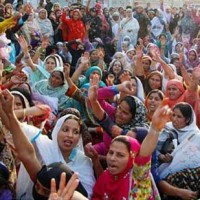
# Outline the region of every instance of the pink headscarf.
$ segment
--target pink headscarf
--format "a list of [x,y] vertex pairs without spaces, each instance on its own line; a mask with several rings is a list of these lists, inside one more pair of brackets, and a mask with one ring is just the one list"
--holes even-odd
[[[120,137],[126,137],[128,142],[130,143],[130,149],[129,160],[128,160],[126,168],[120,174],[114,175],[110,174],[109,169],[105,170],[103,174],[99,177],[94,187],[92,200],[103,199],[107,199],[105,198],[116,200],[121,200],[124,198],[128,199],[129,198],[129,194],[131,187],[134,187],[131,170],[132,169],[135,158],[139,152],[140,148],[140,145],[136,139],[126,136],[117,136]],[[114,139],[112,142],[116,141]],[[105,196],[103,198],[102,194],[103,195]]]

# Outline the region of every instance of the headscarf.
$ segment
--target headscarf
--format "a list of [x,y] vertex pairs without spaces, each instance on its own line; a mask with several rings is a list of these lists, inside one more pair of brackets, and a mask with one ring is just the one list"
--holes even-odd
[[[169,80],[167,84],[165,95],[168,99],[166,100],[169,107],[172,108],[175,104],[179,102],[184,101],[184,96],[185,90],[183,86],[182,82],[176,79],[171,79],[173,80]],[[176,98],[178,99],[173,100],[169,99],[168,88],[172,85],[173,85],[178,88],[181,93],[180,97]]]
[[[140,144],[139,143],[136,139],[126,136],[117,136],[120,137],[126,137],[127,141],[128,143],[129,141],[130,147],[129,158],[125,169],[120,174],[114,175],[110,174],[109,170],[107,169],[98,179],[94,188],[94,194],[98,193],[101,194],[99,193],[106,195],[103,197],[110,199],[117,200],[128,199],[130,191],[130,189],[134,189],[134,181],[132,178],[131,169],[132,169],[135,158],[139,152],[140,148]],[[98,187],[104,183],[104,188],[100,187]],[[97,198],[97,196],[94,196],[94,199]],[[114,142],[116,138],[111,142]]]
[[[102,78],[102,70],[97,66],[93,66],[91,67],[87,70],[85,74],[85,78],[83,82],[80,87],[80,88],[84,87],[83,88],[85,87],[86,89],[88,86],[87,84],[90,82],[89,78],[90,80],[90,75],[95,71],[97,71],[100,76],[100,81]],[[104,82],[102,81],[99,82],[99,87],[104,87],[106,86]]]
[[187,58],[184,64],[185,64],[186,69],[192,69],[196,67],[200,64],[200,60],[197,52],[196,49],[190,49],[188,53],[188,55],[188,57],[191,52],[194,52],[196,56],[196,59],[193,61],[189,60],[189,59],[187,56]]
[[[122,125],[120,126],[121,128],[130,130],[131,128],[140,127],[144,127],[148,128],[147,118],[146,117],[147,111],[145,106],[143,102],[138,98],[134,96],[126,96],[128,97],[124,99],[121,101],[126,101],[126,103],[130,106],[128,107],[132,108],[134,103],[136,107],[134,116],[129,124]],[[132,112],[134,112],[133,110]]]
[[[91,195],[93,186],[95,181],[94,176],[92,169],[92,163],[88,161],[90,160],[84,154],[84,152],[80,150],[81,148],[80,146],[82,141],[81,136],[76,146],[71,152],[69,158],[68,157],[69,162],[67,162],[67,166],[69,167],[74,171],[79,173],[80,180],[84,187],[88,193],[89,197]],[[51,146],[53,155],[52,162],[59,162],[66,163],[65,159],[64,159],[61,151],[58,145],[57,138],[58,138],[58,134],[64,122],[68,119],[75,119],[80,125],[81,127],[82,122],[80,118],[79,118],[75,115],[71,114],[67,114],[59,119],[58,120],[53,130],[52,135],[52,144]],[[81,166],[75,166],[76,160],[78,160],[82,159],[82,161],[84,156],[84,161]]]

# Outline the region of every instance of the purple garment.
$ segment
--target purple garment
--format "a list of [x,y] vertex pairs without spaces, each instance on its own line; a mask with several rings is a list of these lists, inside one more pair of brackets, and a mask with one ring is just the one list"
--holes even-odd
[[12,200],[13,199],[11,191],[8,189],[2,189],[0,192],[0,200]]

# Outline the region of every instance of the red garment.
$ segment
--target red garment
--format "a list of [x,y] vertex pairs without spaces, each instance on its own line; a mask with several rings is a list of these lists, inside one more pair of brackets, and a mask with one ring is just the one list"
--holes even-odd
[[[81,15],[79,11],[78,10],[74,10],[72,14],[72,18],[68,19],[66,17],[66,13],[63,13],[62,17],[63,27],[63,28],[67,28],[67,32],[64,31],[63,35],[63,39],[66,41],[70,41],[78,39],[81,39],[83,42],[83,40],[85,37],[86,32],[84,24],[81,19]],[[79,19],[75,20],[73,17],[75,13],[78,13],[79,15]]]
[[151,157],[147,157],[143,158],[138,156],[139,151],[140,149],[140,145],[136,139],[129,137],[127,137],[129,142],[131,146],[131,148],[127,165],[123,172],[119,174],[115,175],[110,174],[109,170],[108,169],[103,172],[97,180],[97,181],[94,187],[93,192],[92,200],[105,200],[103,199],[116,200],[129,199],[130,191],[134,186],[134,180],[132,176],[132,170],[134,163],[135,163],[141,166],[149,162],[150,158]]

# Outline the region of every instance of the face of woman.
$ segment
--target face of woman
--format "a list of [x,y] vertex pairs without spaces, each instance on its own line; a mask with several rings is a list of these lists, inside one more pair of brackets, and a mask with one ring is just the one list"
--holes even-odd
[[189,52],[188,59],[191,61],[195,61],[196,59],[196,55],[194,51],[190,51],[192,52]]
[[46,19],[47,15],[46,11],[43,10],[39,12],[39,18],[42,19]]
[[161,103],[162,101],[158,94],[159,93],[152,93],[152,95],[151,93],[147,99],[147,108],[149,111],[150,112],[154,112],[158,107]]
[[131,10],[127,10],[126,12],[126,16],[129,18],[133,17],[132,16],[132,11]]
[[174,128],[178,129],[185,128],[183,127],[187,126],[187,121],[186,119],[181,112],[179,108],[175,108],[173,111],[172,117],[171,121],[172,119],[172,123],[174,127]]
[[133,116],[132,115],[131,110],[130,112],[130,107],[126,101],[122,101],[118,106],[116,111],[115,118],[116,124],[121,125],[127,124],[131,122]]
[[47,59],[45,64],[46,66],[46,70],[50,73],[55,69],[56,65],[55,60],[54,59],[50,57],[50,58]]
[[71,151],[77,144],[80,138],[80,126],[78,122],[74,119],[67,119],[63,124],[58,134],[57,139],[58,145],[62,153],[63,152],[71,152]]
[[128,58],[130,59],[134,58],[132,57],[135,56],[135,51],[129,51],[127,54]]
[[93,51],[90,56],[90,59],[93,61],[98,60],[98,56],[97,51]]
[[55,88],[61,86],[63,83],[64,82],[62,77],[59,71],[54,71],[56,72],[52,72],[50,77],[49,82],[51,86],[51,87]]
[[90,75],[90,80],[94,75],[98,75],[100,79],[100,76],[99,71],[93,71]]
[[161,86],[161,80],[159,76],[157,75],[152,75],[149,79],[149,85],[151,89],[159,89]]
[[128,163],[129,157],[129,152],[125,144],[121,142],[117,141],[116,141],[111,144],[108,152],[107,155],[106,160],[107,158],[107,163],[109,172],[113,175],[116,175],[124,171]]
[[76,20],[77,20],[81,17],[79,17],[79,13],[77,12],[76,11],[73,15],[73,19]]
[[122,68],[121,63],[117,61],[116,61],[113,66],[113,72],[117,75],[121,72]]
[[15,95],[14,96],[14,110],[24,109],[23,108],[23,103],[20,98],[19,96]]
[[181,95],[181,91],[174,85],[172,85],[168,87],[167,90],[168,95],[169,99],[174,100],[178,99]]
[[135,79],[133,78],[131,78],[130,83],[131,81],[131,86],[134,92],[133,96],[134,95],[138,94],[137,93],[137,83]]

